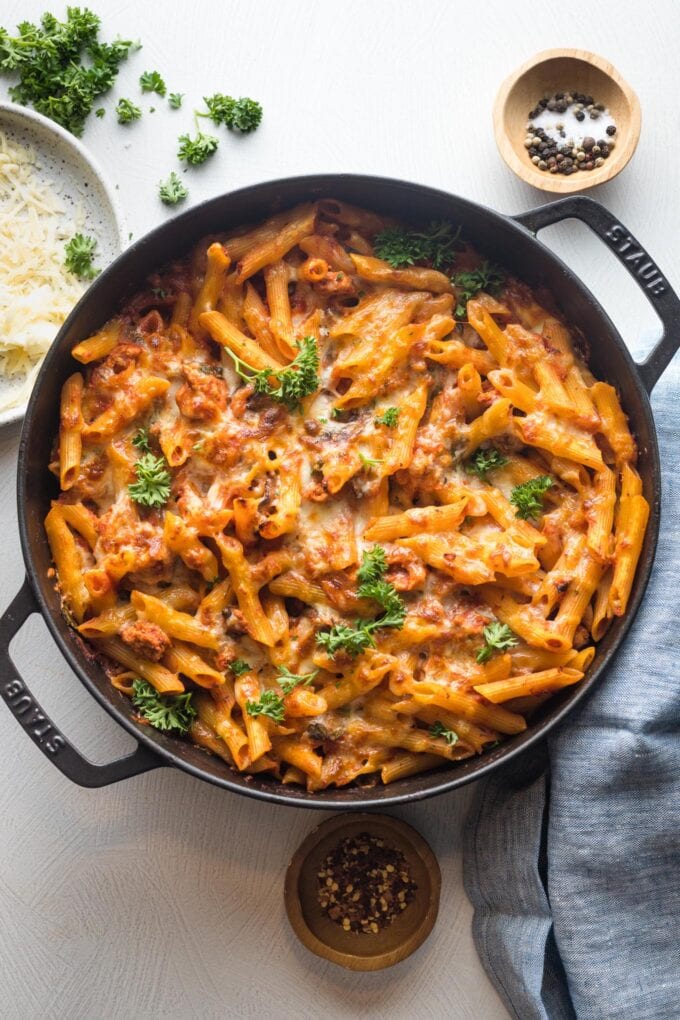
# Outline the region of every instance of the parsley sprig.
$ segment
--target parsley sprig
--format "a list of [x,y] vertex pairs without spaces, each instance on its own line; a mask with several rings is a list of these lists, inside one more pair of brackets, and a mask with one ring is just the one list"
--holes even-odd
[[169,500],[172,478],[167,468],[167,463],[164,458],[155,456],[151,453],[147,453],[135,463],[136,481],[127,486],[131,498],[137,503],[148,508],[160,508]]
[[442,737],[446,742],[449,747],[453,747],[459,740],[458,734],[453,730],[446,727],[444,725],[441,721],[436,721],[430,728],[429,732],[431,736],[435,738]]
[[199,113],[199,116],[207,116],[218,126],[224,124],[229,130],[236,130],[242,133],[250,133],[258,127],[262,118],[262,107],[260,103],[248,97],[234,98],[224,94],[216,93],[212,96],[204,97],[204,101],[208,109],[208,113]]
[[119,124],[125,124],[130,123],[141,118],[142,114],[141,108],[133,103],[130,99],[125,98],[121,98],[116,106],[115,110]]
[[164,204],[171,205],[177,204],[185,199],[189,194],[188,190],[179,177],[176,172],[172,171],[167,179],[159,183],[159,197]]
[[504,282],[504,274],[499,267],[485,260],[473,271],[456,273],[452,278],[452,282],[459,292],[457,306],[455,312],[456,317],[460,318],[466,315],[468,301],[474,297],[479,291],[484,291],[490,294],[496,293]]
[[490,471],[503,467],[509,463],[508,459],[494,447],[490,447],[486,449],[478,449],[465,466],[466,473],[473,475],[477,475],[482,481],[487,481],[487,476]]
[[151,452],[149,441],[149,433],[147,428],[140,428],[130,442],[137,448],[147,453]]
[[536,520],[543,511],[543,495],[555,484],[551,476],[543,475],[531,479],[513,488],[510,497],[510,501],[516,508],[516,516],[525,520]]
[[139,82],[142,92],[153,92],[164,98],[167,90],[165,82],[158,71],[145,71],[140,77]]
[[409,230],[399,227],[391,227],[377,234],[374,241],[374,254],[394,268],[400,268],[420,263],[429,263],[434,269],[441,270],[454,264],[457,252],[460,248],[460,227],[454,230],[451,223],[444,221],[432,221],[426,230],[421,232]]
[[253,717],[262,715],[267,717],[279,725],[284,721],[285,715],[285,709],[282,697],[276,694],[274,690],[269,689],[263,691],[258,701],[246,701],[246,712]]
[[375,423],[383,425],[392,428],[397,425],[400,413],[400,408],[392,406],[387,408],[382,415],[378,415],[375,419]]
[[181,135],[178,140],[180,144],[177,155],[180,160],[184,160],[191,165],[199,165],[205,162],[216,150],[219,143],[217,137],[199,131],[193,139],[187,134]]
[[197,713],[191,702],[192,696],[191,692],[175,695],[159,694],[147,680],[137,679],[133,683],[132,703],[138,708],[140,715],[156,728],[163,731],[176,731],[185,734]]
[[502,624],[496,620],[485,627],[483,631],[483,636],[486,643],[477,651],[476,661],[481,664],[487,662],[496,651],[503,651],[517,645],[518,641],[511,629],[507,624]]
[[278,679],[278,683],[284,695],[289,695],[296,686],[309,686],[317,675],[319,671],[315,670],[307,674],[294,674],[285,666],[279,666],[278,669],[280,675]]
[[406,607],[393,586],[384,580],[387,564],[383,547],[376,546],[371,550],[364,552],[357,576],[360,583],[356,593],[359,598],[369,599],[379,604],[383,611],[381,616],[373,620],[358,619],[353,626],[342,624],[336,624],[328,630],[319,632],[316,639],[318,644],[326,650],[330,657],[334,657],[339,651],[344,651],[353,658],[367,648],[376,646],[374,631],[384,627],[402,628],[406,617]]
[[9,89],[11,98],[20,104],[29,105],[78,136],[82,134],[88,116],[94,108],[97,98],[108,91],[115,82],[120,63],[140,44],[118,39],[111,43],[99,42],[100,18],[87,8],[67,7],[66,20],[62,22],[50,13],[43,14],[38,25],[22,21],[13,37],[5,28],[0,28],[0,74],[18,73],[20,82]]
[[237,659],[230,663],[229,670],[236,678],[250,671],[251,667],[249,663],[242,659]]
[[247,365],[230,350],[226,349],[234,364],[235,371],[245,381],[253,385],[256,394],[268,396],[287,407],[291,412],[299,407],[301,399],[315,392],[319,384],[318,374],[319,359],[316,341],[313,336],[307,336],[297,343],[298,353],[293,361],[285,368],[278,370],[265,369],[256,370]]
[[168,97],[169,105],[171,109],[180,109],[182,105],[184,94],[176,92],[177,93],[170,93]]
[[97,244],[96,239],[78,232],[65,246],[65,256],[64,265],[67,270],[75,275],[81,280],[93,280],[101,271],[93,266],[92,262]]

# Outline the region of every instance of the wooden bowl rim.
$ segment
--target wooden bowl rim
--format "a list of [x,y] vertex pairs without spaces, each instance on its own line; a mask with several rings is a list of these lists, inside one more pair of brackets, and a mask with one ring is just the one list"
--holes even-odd
[[[298,847],[287,868],[284,887],[284,902],[290,924],[298,938],[312,953],[353,971],[377,971],[394,965],[410,956],[425,940],[431,932],[437,918],[441,887],[441,873],[436,857],[427,842],[412,826],[390,815],[377,813],[357,813],[349,812],[333,816],[314,828]],[[342,839],[345,831],[355,830],[358,824],[370,831],[378,827],[388,834],[393,834],[411,846],[427,871],[430,882],[429,900],[427,909],[419,924],[407,933],[400,944],[383,952],[366,955],[339,950],[320,939],[309,927],[303,913],[299,892],[300,875],[307,860],[318,844],[332,834],[337,833],[338,840]],[[375,946],[375,942],[366,942],[366,949]]]
[[[641,108],[637,95],[620,73],[608,60],[587,50],[568,48],[555,48],[542,51],[529,59],[507,77],[498,91],[493,108],[493,121],[495,138],[498,150],[504,161],[519,178],[538,189],[554,193],[567,194],[585,190],[612,180],[625,168],[636,150],[641,130]],[[603,166],[586,173],[579,173],[565,177],[537,170],[528,160],[519,156],[506,128],[506,106],[511,91],[521,79],[540,65],[558,59],[566,58],[584,62],[595,67],[618,86],[627,101],[629,112],[625,125],[625,143],[618,145]]]

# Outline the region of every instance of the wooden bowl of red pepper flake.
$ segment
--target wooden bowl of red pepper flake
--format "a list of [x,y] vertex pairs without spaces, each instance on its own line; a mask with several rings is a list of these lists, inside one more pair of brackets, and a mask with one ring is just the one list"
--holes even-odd
[[284,895],[288,918],[300,941],[315,954],[349,969],[371,971],[391,966],[410,956],[425,940],[433,928],[438,912],[441,878],[437,860],[425,840],[409,825],[391,816],[372,814],[345,814],[331,818],[313,830],[297,850],[287,870]]

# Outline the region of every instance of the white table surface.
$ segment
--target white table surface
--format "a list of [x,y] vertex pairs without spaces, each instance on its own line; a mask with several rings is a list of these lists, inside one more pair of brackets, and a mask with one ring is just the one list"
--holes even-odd
[[[556,46],[589,48],[609,58],[638,92],[643,110],[642,138],[634,161],[618,179],[593,193],[642,239],[677,288],[678,163],[677,62],[680,22],[675,0],[659,0],[643,10],[635,0],[602,0],[578,9],[557,0],[451,2],[440,0],[347,0],[343,3],[262,0],[182,3],[174,1],[89,0],[102,16],[107,36],[141,37],[145,47],[122,68],[118,85],[105,100],[107,116],[88,125],[84,141],[110,171],[135,238],[171,214],[156,198],[156,183],[176,165],[176,137],[192,127],[190,111],[202,95],[217,91],[256,96],[264,104],[264,123],[255,135],[236,139],[220,129],[221,149],[207,165],[186,174],[193,202],[249,183],[288,174],[345,170],[392,175],[442,187],[509,213],[547,201],[547,197],[516,180],[497,157],[491,129],[492,100],[502,79],[535,51]],[[479,964],[470,934],[471,912],[461,879],[461,831],[473,787],[395,812],[422,831],[440,859],[443,881],[440,917],[431,938],[410,960],[377,975],[354,975],[317,959],[296,943],[285,918],[281,894],[285,867],[295,847],[324,814],[258,804],[166,768],[99,791],[80,790],[61,776],[5,712],[0,743],[0,1017],[9,1018],[275,1017],[503,1018],[507,1015]],[[62,660],[40,620],[33,618],[14,643],[15,658],[35,695],[65,733],[93,760],[105,761],[128,751],[134,744],[90,698]],[[547,229],[543,235],[590,284],[632,347],[642,354],[638,337],[656,325],[655,317],[620,266],[579,223]],[[24,577],[13,496],[19,430],[0,432],[1,609],[7,605]],[[172,113],[157,96],[140,104],[157,110],[126,129],[116,124],[112,109],[121,94],[139,102],[138,75],[158,68],[172,91],[186,92],[185,109]],[[59,7],[42,0],[3,0],[0,21],[6,28]]]

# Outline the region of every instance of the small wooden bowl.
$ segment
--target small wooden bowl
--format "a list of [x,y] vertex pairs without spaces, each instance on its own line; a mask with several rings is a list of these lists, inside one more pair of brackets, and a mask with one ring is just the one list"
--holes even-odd
[[[312,830],[295,853],[287,869],[284,892],[285,906],[291,926],[302,943],[315,954],[343,967],[358,971],[374,971],[394,965],[411,955],[424,941],[430,933],[437,917],[441,883],[440,869],[432,851],[423,838],[406,823],[387,815],[351,813],[335,816]],[[415,898],[394,921],[376,934],[346,931],[323,913],[318,901],[317,874],[328,853],[342,840],[365,832],[385,840],[387,844],[402,852],[417,886]]]
[[[564,194],[585,190],[613,179],[628,163],[637,147],[641,126],[640,104],[635,93],[611,64],[596,54],[577,49],[555,49],[540,52],[508,77],[499,90],[493,109],[494,131],[499,152],[507,164],[522,180],[542,190]],[[601,167],[564,176],[540,170],[531,163],[523,143],[527,133],[528,113],[545,94],[572,88],[592,96],[609,110],[617,126],[616,145]]]

